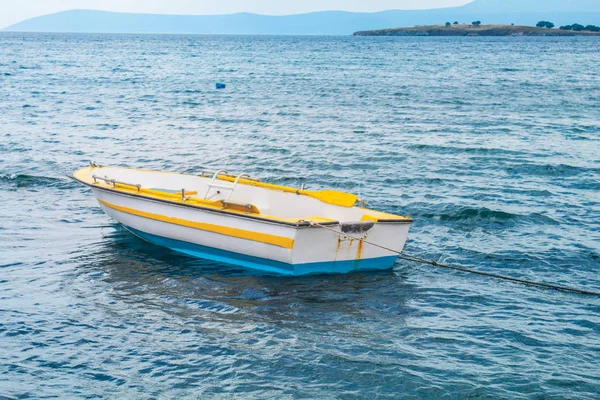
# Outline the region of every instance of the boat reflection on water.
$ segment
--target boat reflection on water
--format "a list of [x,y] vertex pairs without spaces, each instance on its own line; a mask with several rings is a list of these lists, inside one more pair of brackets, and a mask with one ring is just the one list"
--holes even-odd
[[[84,249],[89,253],[86,262],[77,268],[77,279],[87,282],[71,286],[71,290],[82,290],[81,295],[98,297],[100,307],[113,312],[119,309],[124,313],[145,318],[152,315],[156,318],[160,314],[176,317],[178,322],[201,329],[207,326],[220,329],[241,329],[230,324],[242,323],[247,330],[251,325],[270,322],[324,333],[331,329],[361,336],[366,325],[361,324],[362,328],[350,323],[358,318],[380,318],[384,315],[393,315],[397,327],[403,325],[410,309],[406,304],[416,295],[413,287],[406,283],[406,277],[401,272],[392,270],[369,272],[359,272],[343,275],[323,275],[299,277],[277,276],[208,260],[190,258],[165,249],[160,249],[137,238],[118,225],[114,225],[111,233],[104,229],[105,237],[92,248]],[[94,282],[94,289],[90,289],[90,281]]]

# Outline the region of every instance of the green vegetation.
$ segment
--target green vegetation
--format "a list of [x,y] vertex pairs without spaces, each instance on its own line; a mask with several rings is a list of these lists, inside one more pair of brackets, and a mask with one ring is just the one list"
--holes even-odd
[[547,21],[541,21],[537,23],[536,26],[540,28],[547,28],[551,29],[555,27],[555,24],[551,22]]
[[[591,26],[587,27],[579,26],[575,26],[576,32],[571,25],[570,30],[562,29],[549,29],[545,27],[505,25],[481,25],[476,22],[472,24],[463,24],[449,25],[445,23],[438,25],[397,28],[368,31],[363,31],[354,33],[355,36],[581,36],[600,36],[600,28]],[[596,32],[592,29],[598,29]]]
[[458,25],[459,23],[460,22],[456,21],[452,24],[454,25]]
[[580,32],[584,31],[595,32],[600,32],[600,27],[594,25],[590,25],[584,26],[580,24],[576,23],[575,24],[562,26],[558,29],[569,31],[573,31]]
[[472,22],[472,25],[478,27],[481,25],[481,21],[476,21]]
[[446,25],[448,27],[452,26],[451,25],[451,23],[450,22],[446,22],[445,26]]

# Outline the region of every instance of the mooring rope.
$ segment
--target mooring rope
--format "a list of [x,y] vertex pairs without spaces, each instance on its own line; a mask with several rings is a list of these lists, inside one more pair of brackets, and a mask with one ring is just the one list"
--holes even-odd
[[569,292],[587,295],[600,296],[600,292],[590,291],[581,289],[534,281],[507,276],[491,273],[479,271],[461,267],[453,266],[425,259],[398,251],[392,249],[367,240],[362,238],[356,237],[329,227],[312,221],[305,221],[310,223],[310,225],[322,228],[347,237],[351,239],[361,241],[368,244],[396,254],[402,259],[409,261],[457,271],[479,275],[527,285],[534,286],[561,291]]

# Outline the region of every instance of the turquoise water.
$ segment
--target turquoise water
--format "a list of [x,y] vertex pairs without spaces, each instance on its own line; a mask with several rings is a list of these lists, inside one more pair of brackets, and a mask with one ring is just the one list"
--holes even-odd
[[[221,398],[594,399],[600,391],[600,299],[537,289],[398,261],[393,271],[319,277],[286,278],[261,275],[232,266],[188,258],[141,241],[104,216],[89,191],[63,176],[93,160],[109,165],[163,169],[192,173],[219,167],[250,173],[270,182],[296,186],[306,183],[309,189],[332,188],[359,193],[374,208],[415,218],[407,246],[408,253],[480,270],[595,290],[600,288],[600,40],[593,38],[412,38],[59,35],[1,33],[0,48],[0,398]],[[215,91],[216,81],[226,82],[227,90]]]

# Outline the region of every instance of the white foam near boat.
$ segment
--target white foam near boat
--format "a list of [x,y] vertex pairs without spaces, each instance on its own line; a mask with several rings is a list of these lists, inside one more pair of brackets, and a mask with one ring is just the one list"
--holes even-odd
[[[90,187],[104,212],[144,240],[188,255],[285,275],[299,275],[325,273],[344,273],[356,270],[390,269],[397,258],[396,253],[366,244],[364,239],[398,252],[402,251],[412,222],[410,218],[367,209],[356,205],[358,199],[355,195],[329,190],[317,192],[264,183],[245,174],[234,176],[225,171],[203,172],[200,176],[147,170],[97,166],[93,164],[74,173],[76,180]],[[324,229],[314,223],[331,228]]]

